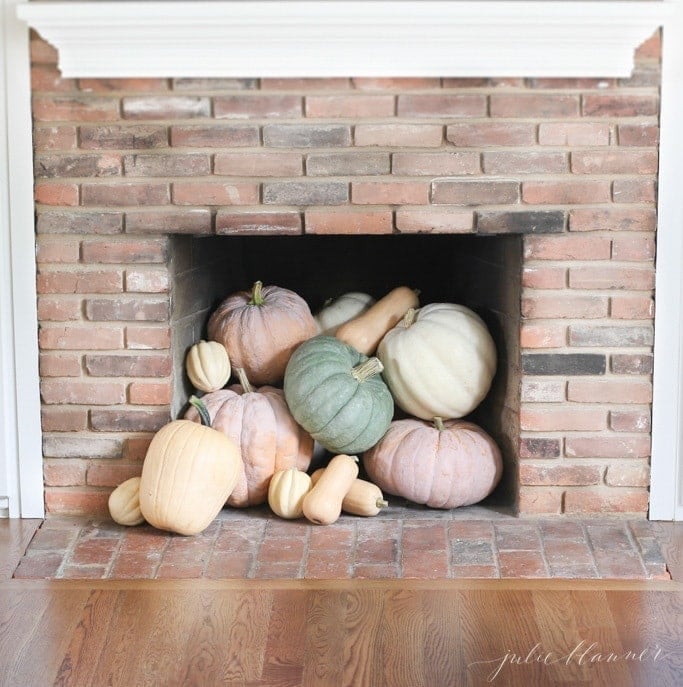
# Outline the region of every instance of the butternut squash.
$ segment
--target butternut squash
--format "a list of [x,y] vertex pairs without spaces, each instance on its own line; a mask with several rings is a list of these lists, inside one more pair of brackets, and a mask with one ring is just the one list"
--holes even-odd
[[419,304],[417,292],[405,286],[401,286],[394,289],[378,301],[362,314],[340,326],[335,333],[336,338],[352,346],[357,350],[369,356],[374,353],[385,334],[399,322],[410,308],[417,308]]
[[315,524],[326,525],[334,523],[341,515],[343,500],[358,475],[359,469],[357,456],[350,456],[346,454],[339,454],[332,459],[314,487],[305,495],[303,502],[303,514],[307,519]]
[[[382,492],[378,486],[368,481],[357,478],[354,481],[342,502],[342,511],[350,514],[367,517],[377,515],[381,509],[386,507],[390,504],[384,499]],[[312,473],[311,478],[312,485],[316,484],[324,472],[326,468],[321,468]]]

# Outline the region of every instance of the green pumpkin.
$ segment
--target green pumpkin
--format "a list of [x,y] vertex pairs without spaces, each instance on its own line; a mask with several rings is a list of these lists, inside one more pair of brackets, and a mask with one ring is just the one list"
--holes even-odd
[[323,335],[310,339],[299,346],[292,355],[286,369],[284,381],[284,393],[291,412],[297,422],[328,450],[337,453],[357,454],[375,445],[387,430],[393,416],[394,404],[390,391],[380,375],[382,364],[377,358],[369,358],[351,346],[332,337]]

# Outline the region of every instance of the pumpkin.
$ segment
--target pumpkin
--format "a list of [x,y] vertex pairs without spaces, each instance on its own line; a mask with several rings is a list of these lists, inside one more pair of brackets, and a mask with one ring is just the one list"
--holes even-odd
[[490,494],[499,482],[502,474],[502,461],[499,448],[490,436],[477,426],[466,421],[435,418],[433,423],[411,418],[394,421],[380,442],[363,455],[363,463],[370,479],[384,491],[433,508],[453,508],[477,503]]
[[[385,500],[381,490],[374,484],[366,480],[356,478],[347,492],[342,501],[341,507],[342,511],[350,514],[367,517],[377,515],[381,510],[390,504]],[[311,480],[313,487],[325,471],[325,468],[321,468],[311,473]]]
[[120,484],[110,495],[108,501],[108,506],[112,519],[118,524],[126,526],[136,526],[145,522],[145,520],[140,510],[140,499],[139,497],[141,477],[137,476],[129,479]]
[[303,343],[293,354],[287,367],[284,383],[285,398],[296,421],[303,427],[325,448],[334,453],[358,453],[374,445],[385,432],[392,418],[394,406],[391,394],[381,377],[382,363],[376,358],[369,358],[348,345],[332,337],[321,335]]
[[[182,419],[171,422],[163,427],[154,435],[144,459],[140,485],[140,509],[143,517],[154,527],[184,535],[193,535],[201,532],[211,523],[220,511],[236,484],[240,471],[241,461],[237,444],[223,434],[207,426]],[[195,401],[199,406],[203,424],[207,423],[209,418],[199,402]]]
[[369,294],[358,292],[349,292],[326,302],[322,309],[314,316],[320,333],[332,336],[334,335],[339,326],[359,316],[376,302]]
[[340,326],[334,334],[337,338],[367,355],[374,354],[379,343],[387,331],[396,325],[410,308],[415,308],[419,305],[417,292],[405,286],[401,286],[394,289],[369,308],[362,314]]
[[230,361],[225,347],[219,342],[202,340],[192,346],[187,353],[185,365],[188,377],[195,388],[204,392],[210,392],[223,388],[230,378],[231,372]]
[[343,499],[351,487],[359,472],[357,456],[342,454],[333,457],[313,487],[304,497],[302,507],[303,513],[307,519],[315,524],[326,525],[334,523],[341,515]]
[[303,499],[312,486],[311,478],[307,473],[295,468],[288,468],[274,473],[270,481],[268,491],[268,503],[273,512],[284,519],[296,519],[303,516]]
[[213,313],[208,321],[208,335],[211,340],[221,342],[226,348],[233,366],[243,368],[252,384],[258,385],[281,383],[290,355],[299,344],[317,334],[317,325],[306,302],[294,292],[277,286],[265,286],[258,280],[250,291],[245,291],[234,294],[225,299]]
[[[242,459],[237,483],[227,502],[232,507],[245,507],[266,503],[269,481],[275,472],[290,467],[307,470],[313,454],[313,438],[296,423],[287,406],[282,390],[266,386],[254,390],[243,369],[236,368],[241,384],[204,395],[201,400],[206,406],[212,427],[230,438],[238,447]],[[195,408],[190,408],[184,416],[189,420],[198,421],[199,417]]]
[[427,305],[417,310],[408,311],[402,321],[387,333],[380,344],[377,353],[384,366],[384,377],[398,406],[410,415],[427,420],[437,416],[445,418],[458,418],[468,414],[484,399],[491,385],[496,369],[496,347],[484,321],[471,310],[462,305],[439,303]]

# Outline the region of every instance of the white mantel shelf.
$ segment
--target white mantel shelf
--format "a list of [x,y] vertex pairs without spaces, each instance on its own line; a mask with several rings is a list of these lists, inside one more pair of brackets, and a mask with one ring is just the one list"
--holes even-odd
[[34,2],[18,4],[18,15],[59,50],[59,65],[64,77],[292,77],[313,76],[623,77],[631,74],[634,49],[663,24],[671,9],[672,0],[628,1],[615,0],[561,1],[489,0],[450,1],[372,0],[219,0],[195,2],[152,1],[86,2]]

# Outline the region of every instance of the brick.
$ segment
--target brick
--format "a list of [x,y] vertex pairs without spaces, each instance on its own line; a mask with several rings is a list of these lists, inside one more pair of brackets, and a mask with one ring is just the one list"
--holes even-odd
[[157,91],[167,91],[169,88],[168,80],[163,78],[83,78],[79,80],[79,87],[81,91],[86,92],[106,93],[115,92],[141,92],[145,93]]
[[567,154],[562,152],[538,152],[528,151],[522,152],[496,151],[496,152],[483,152],[483,169],[485,174],[553,174],[569,172],[569,160]]
[[133,205],[163,205],[170,202],[168,184],[164,182],[156,182],[138,183],[134,182],[110,183],[98,183],[88,182],[82,184],[82,205],[128,206]]
[[436,117],[443,118],[464,117],[485,117],[487,113],[487,99],[485,95],[475,94],[461,94],[440,93],[436,94],[402,94],[398,96],[398,115],[402,117],[412,117],[427,118]]
[[125,346],[127,349],[142,350],[158,350],[170,348],[171,340],[170,328],[167,326],[128,326],[125,330]]
[[305,99],[305,115],[312,118],[321,117],[337,118],[348,117],[354,118],[375,117],[390,117],[394,115],[395,99],[393,95],[379,95],[356,94],[352,95],[307,95]]
[[141,475],[141,467],[139,463],[135,464],[117,463],[93,463],[88,467],[86,479],[88,485],[94,486],[115,487],[128,479]]
[[617,432],[638,432],[649,433],[651,430],[651,413],[649,409],[643,410],[614,410],[610,411],[610,429]]
[[549,118],[556,117],[578,117],[580,112],[580,101],[578,95],[570,94],[560,94],[556,95],[540,94],[529,95],[521,94],[492,94],[490,98],[490,117],[526,117],[530,118],[537,117]]
[[552,181],[526,181],[522,183],[522,198],[524,202],[532,204],[583,204],[607,202],[611,201],[610,182],[601,180],[554,180]]
[[93,409],[91,413],[91,424],[94,431],[115,432],[130,432],[157,431],[171,420],[169,410],[107,410]]
[[562,513],[562,501],[564,489],[556,487],[528,487],[524,486],[519,488],[518,505],[518,510],[521,515],[528,515],[551,514],[556,515]]
[[279,235],[284,234],[297,235],[302,232],[301,214],[297,211],[235,211],[220,209],[216,216],[216,233],[228,235],[236,234],[253,235]]
[[177,181],[172,184],[172,199],[174,204],[185,205],[244,205],[257,204],[259,200],[259,184],[249,182],[222,182],[208,181],[204,182],[186,181]]
[[428,552],[418,551],[416,552],[403,552],[401,561],[402,565],[403,578],[434,579],[442,579],[448,576],[448,556],[446,552]]
[[92,382],[68,380],[54,378],[42,381],[40,386],[42,402],[48,404],[72,404],[105,405],[125,403],[125,387],[122,383]]
[[429,203],[429,183],[425,181],[353,181],[351,185],[351,196],[353,204],[387,204],[408,205],[415,204],[421,205]]
[[607,265],[597,265],[569,267],[569,284],[572,289],[613,289],[650,290],[654,288],[654,266],[644,266],[646,267]]
[[540,551],[500,551],[498,558],[501,578],[544,578],[549,576],[545,562]]
[[167,405],[171,403],[173,390],[170,382],[162,383],[147,383],[135,382],[128,385],[129,403],[139,405]]
[[270,152],[258,153],[242,153],[216,153],[214,160],[214,174],[228,176],[244,176],[249,177],[280,176],[285,177],[303,175],[302,155],[293,153],[274,153]]
[[259,145],[259,128],[255,125],[213,125],[175,125],[171,127],[170,138],[172,147],[222,148],[255,146]]
[[[522,369],[525,374],[534,375],[604,375],[606,370],[606,357],[602,354],[550,354],[538,353],[531,354],[527,353],[522,355]],[[588,399],[570,398],[568,400],[586,400]]]
[[562,380],[553,380],[531,378],[527,376],[522,380],[521,387],[520,397],[523,402],[534,403],[550,403],[561,402],[565,400],[565,396],[566,382]]
[[75,321],[81,319],[82,305],[81,298],[65,298],[61,295],[55,296],[39,296],[37,305],[38,321]]
[[122,441],[118,438],[97,437],[89,433],[76,436],[67,436],[43,435],[43,453],[46,458],[91,459],[117,459],[121,457]]
[[415,89],[438,88],[440,85],[440,79],[432,77],[359,77],[352,79],[352,84],[354,88],[361,90],[396,90],[401,91]]
[[520,465],[520,484],[530,486],[565,486],[592,485],[601,484],[604,467],[596,465],[572,465],[568,464],[536,465],[525,462]]
[[646,261],[653,260],[655,256],[655,250],[656,244],[653,236],[645,235],[617,235],[612,240],[612,259],[626,261]]
[[559,146],[606,146],[610,144],[610,127],[608,123],[590,122],[544,122],[539,125],[538,137],[540,145]]
[[649,326],[605,326],[576,324],[569,327],[569,341],[571,346],[612,346],[619,347],[644,346],[651,346],[653,342],[653,328]]
[[31,79],[31,88],[33,92],[46,92],[61,93],[76,91],[76,80],[69,78],[62,78],[61,73],[56,66],[49,64],[36,64],[31,67],[30,77]]
[[615,203],[654,203],[656,200],[656,188],[654,180],[644,179],[620,179],[613,182],[612,192],[612,196]]
[[167,293],[170,289],[170,280],[168,271],[164,269],[158,269],[154,270],[148,269],[127,269],[125,272],[125,290],[128,292],[153,293]]
[[662,54],[662,36],[660,30],[655,30],[652,36],[642,43],[635,51],[635,60],[650,59],[659,59]]
[[63,154],[50,154],[45,153],[36,155],[34,165],[34,173],[37,178],[103,177],[108,177],[121,175],[122,169],[121,155],[112,154],[77,154],[73,155]]
[[525,287],[539,289],[563,289],[566,285],[566,278],[567,270],[565,267],[529,265],[523,268],[522,275],[522,286]]
[[654,232],[656,225],[656,215],[654,209],[644,208],[625,209],[621,208],[608,209],[580,208],[570,211],[569,224],[570,231],[641,231]]
[[521,458],[525,459],[532,458],[543,458],[547,459],[558,458],[561,454],[561,440],[556,438],[524,437],[520,439],[519,453]]
[[616,79],[578,77],[580,78],[566,77],[531,78],[527,84],[534,89],[557,89],[584,90],[605,89],[614,87],[616,84]]
[[78,210],[63,210],[55,211],[48,210],[37,213],[37,233],[46,233],[95,234],[117,234],[123,230],[123,213],[117,212],[85,212]]
[[613,296],[611,299],[610,316],[613,319],[652,319],[654,316],[654,299],[644,296],[621,296],[617,297]]
[[321,153],[312,153],[306,156],[306,175],[311,176],[352,176],[389,174],[391,170],[391,159],[389,153],[377,152],[366,152],[352,151],[354,152],[334,153],[329,152]]
[[605,379],[601,380],[569,380],[567,397],[569,401],[584,402],[594,402],[628,404],[634,403],[639,404],[650,403],[652,399],[652,386],[649,381],[633,380],[618,380]]
[[639,95],[633,94],[604,93],[600,94],[584,94],[582,105],[582,114],[586,116],[623,117],[656,116],[658,111],[658,98],[654,95]]
[[387,208],[367,210],[349,209],[345,208],[337,210],[316,208],[305,211],[305,233],[310,234],[391,234],[393,230],[393,218],[391,209]]
[[650,454],[650,437],[643,435],[628,437],[621,435],[606,435],[604,436],[582,437],[568,437],[565,442],[565,454],[570,457],[579,458],[647,458]]
[[164,263],[167,258],[168,245],[166,240],[130,238],[116,241],[93,239],[85,239],[81,244],[82,260],[86,263],[129,263],[133,264],[146,263]]
[[88,320],[98,322],[121,321],[151,321],[164,322],[168,320],[170,307],[168,297],[153,297],[141,298],[137,296],[109,299],[87,299],[85,305],[85,313]]
[[618,141],[620,146],[656,147],[659,142],[659,127],[655,124],[650,124],[640,123],[638,124],[620,124],[617,129],[618,131]]
[[215,77],[203,78],[194,78],[185,77],[172,79],[172,89],[175,91],[187,91],[226,90],[230,91],[237,90],[254,90],[259,88],[259,80],[255,78],[219,78]]
[[541,432],[556,431],[595,431],[605,429],[607,422],[607,410],[601,407],[589,408],[572,406],[539,408],[526,405],[520,410],[520,428],[524,430]]
[[81,363],[79,354],[69,353],[47,352],[41,352],[39,362],[40,373],[41,377],[77,377],[81,375]]
[[260,86],[262,90],[277,90],[300,91],[325,90],[342,90],[351,88],[351,82],[349,78],[341,77],[309,77],[299,78],[285,77],[283,78],[275,77],[260,78]]
[[571,152],[571,169],[573,173],[584,174],[656,174],[658,167],[658,156],[656,151],[652,150],[638,151],[621,150],[608,152],[585,151],[579,152],[575,151]]
[[127,149],[151,149],[168,147],[168,134],[167,127],[162,125],[138,125],[134,126],[126,125],[80,125],[79,130],[80,147],[86,149],[112,149],[116,150]]
[[126,176],[133,177],[197,176],[211,174],[211,162],[208,154],[195,154],[191,153],[177,154],[158,154],[136,153],[123,156],[124,166]]
[[17,569],[13,572],[13,577],[17,579],[41,579],[55,577],[62,565],[63,561],[63,554],[60,552],[48,552],[37,556],[26,555],[20,559]]
[[350,126],[337,124],[268,124],[263,127],[263,142],[265,146],[279,148],[306,148],[347,147],[351,145],[351,131]]
[[354,130],[355,136],[355,146],[417,147],[437,147],[441,145],[443,138],[443,126],[436,124],[377,123],[379,124],[357,124]]
[[54,206],[75,206],[79,204],[79,188],[77,184],[73,183],[61,183],[52,182],[48,183],[36,183],[34,191],[34,196],[36,203]]
[[470,211],[463,211],[450,208],[426,207],[402,207],[396,209],[396,228],[401,233],[469,233],[473,231],[474,223],[474,214]]
[[650,468],[646,461],[640,461],[634,464],[630,463],[626,464],[622,463],[608,466],[605,478],[605,485],[617,487],[649,487],[650,483]]
[[524,323],[520,329],[520,347],[533,349],[544,348],[556,348],[563,347],[566,343],[566,327],[562,324],[548,324]]
[[60,237],[41,236],[37,238],[36,247],[36,260],[38,264],[51,263],[78,263],[80,255],[80,240],[76,238],[60,236]]
[[302,97],[295,95],[265,94],[261,93],[255,94],[246,94],[219,96],[214,97],[214,116],[218,119],[236,119],[265,118],[270,119],[277,118],[300,117],[302,113]]
[[650,354],[613,354],[611,358],[611,369],[614,374],[624,374],[647,375],[651,374],[653,370],[653,356]]
[[513,204],[519,202],[519,185],[516,181],[508,180],[457,180],[441,179],[432,181],[432,203],[439,204],[472,205],[489,204]]
[[648,489],[597,487],[568,489],[565,495],[565,514],[582,514],[605,513],[613,514],[618,513],[627,513],[642,514],[647,511],[649,500]]
[[459,147],[515,146],[530,146],[536,142],[536,125],[532,123],[478,123],[465,123],[449,124],[446,129],[446,139],[450,142]]
[[76,95],[56,95],[54,96],[34,96],[32,100],[33,106],[32,110],[34,119],[39,122],[50,121],[76,121],[81,122],[104,121],[120,120],[119,101],[115,98],[86,96]]
[[123,291],[123,274],[121,270],[87,270],[80,269],[71,271],[61,270],[41,271],[37,276],[37,287],[38,293],[55,293],[72,294],[95,293],[117,293]]
[[195,118],[202,117],[209,117],[211,113],[211,107],[210,98],[203,96],[187,96],[145,95],[125,97],[122,100],[122,109],[124,118],[137,120]]
[[41,409],[41,429],[45,432],[73,432],[86,431],[88,424],[88,410],[84,408],[67,408],[55,406],[43,406]]
[[127,354],[109,355],[91,354],[85,356],[85,367],[88,374],[94,377],[164,377],[170,375],[172,371],[172,360],[168,354]]
[[422,153],[410,152],[398,152],[392,154],[392,173],[396,175],[413,176],[439,176],[456,175],[479,174],[480,170],[479,154],[471,151]]
[[56,65],[58,58],[57,49],[34,33],[31,37],[29,45],[31,61],[33,63],[41,63],[54,64]]
[[477,233],[495,234],[504,233],[538,234],[559,233],[564,232],[565,224],[565,213],[561,211],[487,211],[477,212]]
[[205,208],[190,208],[158,211],[155,210],[129,211],[125,214],[126,232],[133,233],[166,234],[204,234],[211,233],[213,229],[212,219],[210,210]]
[[58,126],[35,126],[33,133],[33,139],[34,149],[39,152],[59,150],[72,150],[76,149],[78,144],[76,127],[71,125],[62,125]]
[[124,443],[124,447],[123,458],[128,461],[134,461],[140,463],[144,461],[147,451],[155,433],[150,432],[145,436],[128,437]]
[[282,182],[264,182],[263,187],[263,204],[297,205],[337,205],[346,203],[349,199],[348,183],[341,181],[305,181],[297,182],[286,181]]
[[46,350],[54,349],[71,350],[90,349],[94,350],[123,348],[123,330],[119,327],[101,327],[95,328],[88,326],[79,327],[72,324],[68,326],[54,327],[41,326],[39,330],[39,342],[41,349]]
[[618,85],[629,88],[659,88],[661,81],[661,67],[659,63],[645,62],[640,63],[636,63],[628,78],[618,80]]
[[587,319],[607,317],[609,302],[606,297],[594,296],[564,296],[560,298],[555,295],[536,295],[532,297],[523,297],[521,306],[522,316],[529,319],[562,318],[580,318]]
[[[43,467],[43,472],[44,486],[50,487],[85,486],[86,480],[87,462],[78,460],[65,459],[63,460],[45,460]],[[32,541],[31,548],[34,546]]]

